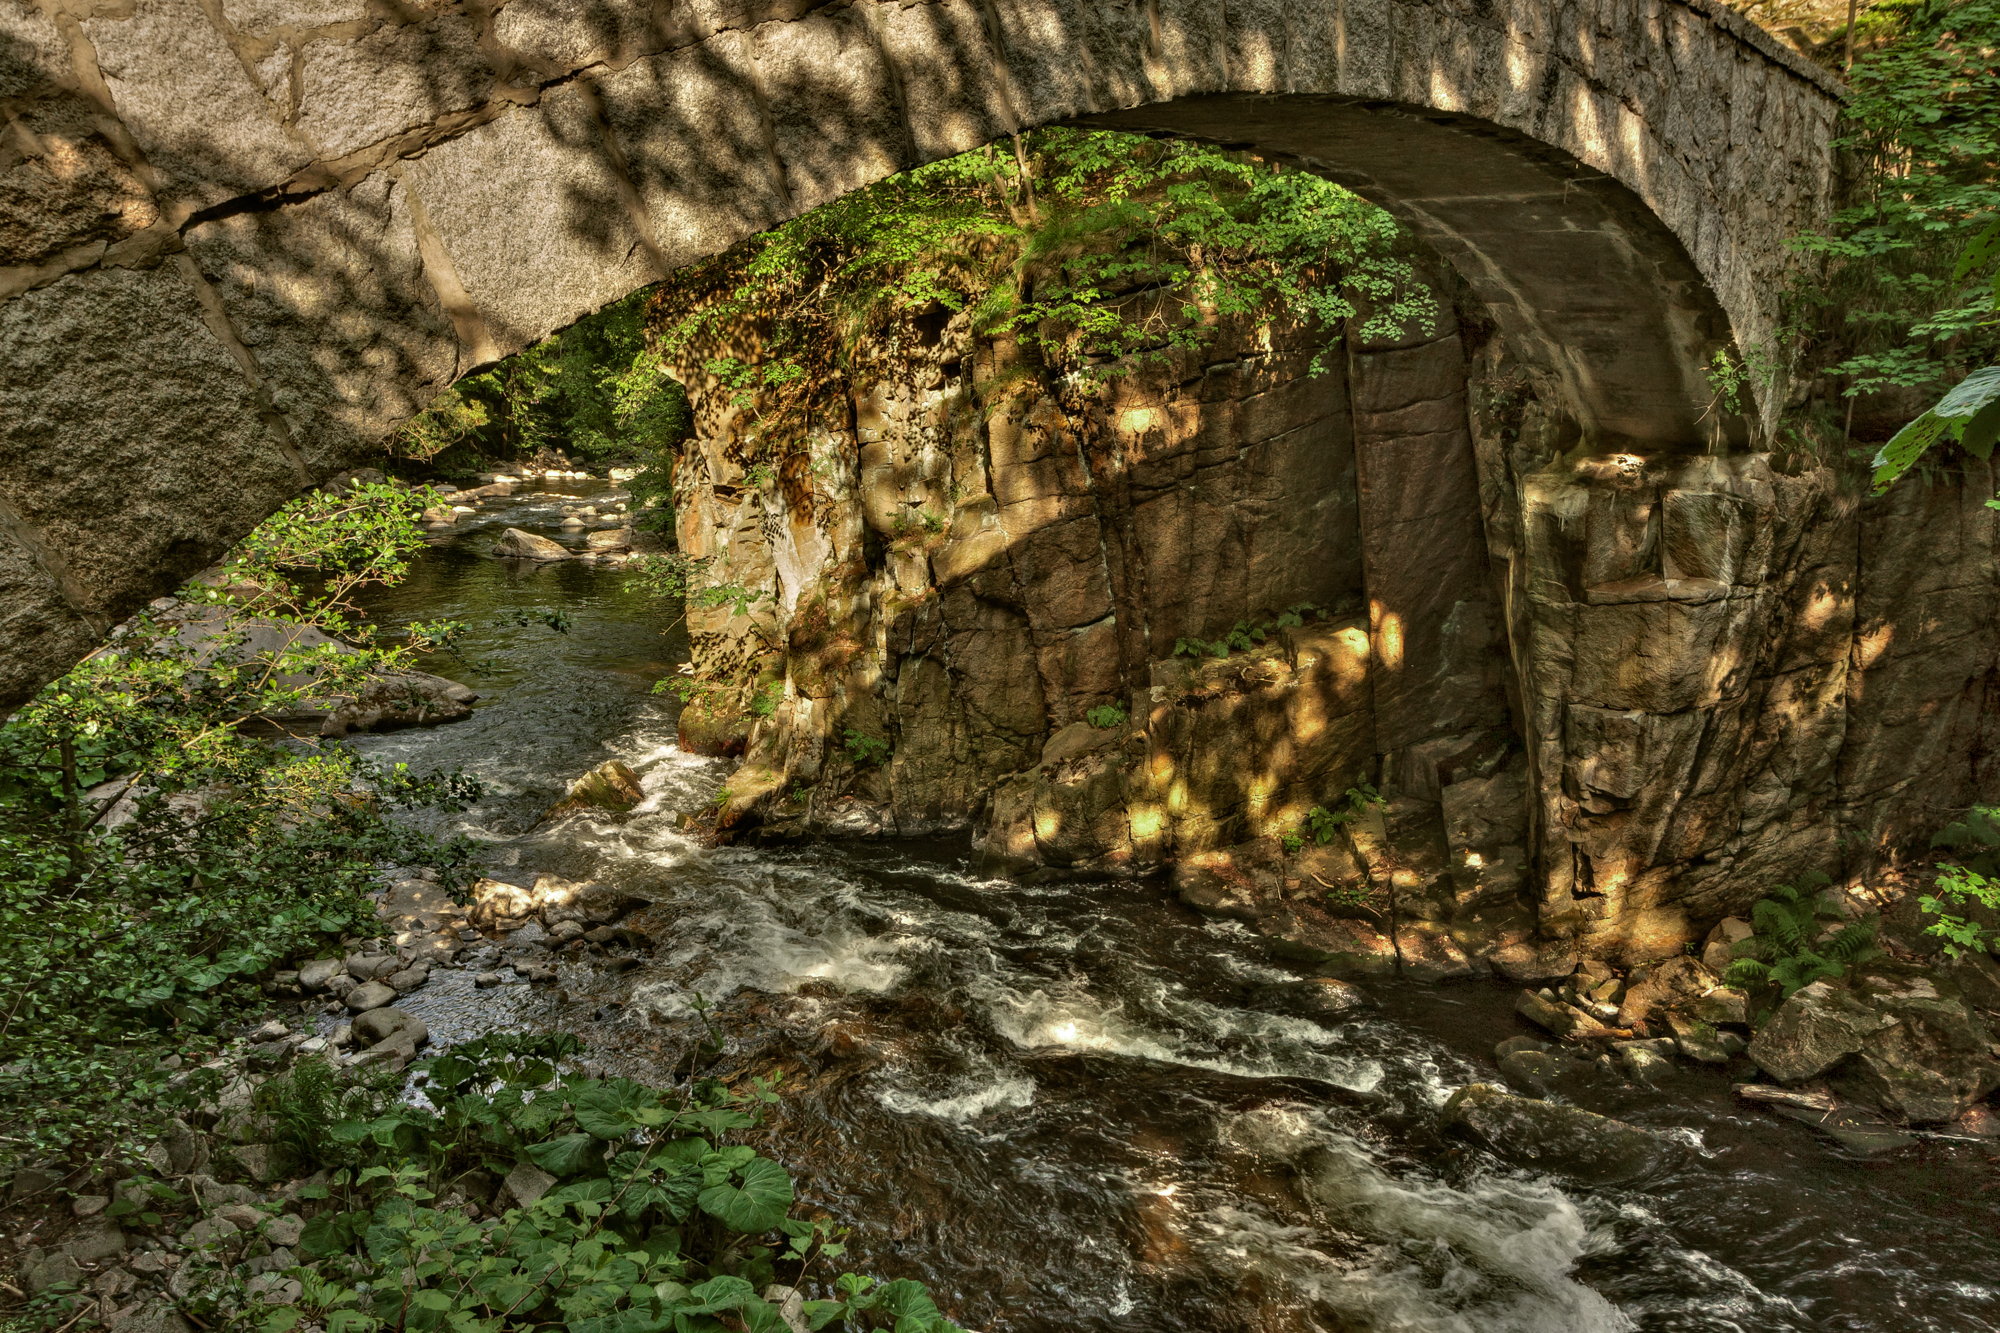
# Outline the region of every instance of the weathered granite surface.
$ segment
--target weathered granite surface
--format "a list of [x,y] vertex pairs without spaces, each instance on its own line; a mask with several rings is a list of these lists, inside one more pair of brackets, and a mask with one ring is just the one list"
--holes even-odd
[[[1826,79],[1713,0],[1468,6],[1445,0],[946,1],[818,6],[799,0],[704,0],[688,5],[538,0],[444,9],[326,0],[123,0],[86,4],[0,0],[0,401],[0,707],[61,671],[122,615],[206,564],[290,495],[346,463],[446,383],[681,265],[886,173],[1052,120],[1094,117],[1257,144],[1338,176],[1394,207],[1472,281],[1539,390],[1591,439],[1681,450],[1714,443],[1695,366],[1715,345],[1766,341],[1789,234],[1828,207],[1835,95]],[[1049,623],[1016,624],[984,604],[958,607],[955,623],[1055,650]]]

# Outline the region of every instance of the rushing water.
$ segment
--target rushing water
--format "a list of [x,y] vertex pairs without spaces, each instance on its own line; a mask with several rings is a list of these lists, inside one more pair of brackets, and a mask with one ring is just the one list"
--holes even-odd
[[[619,571],[576,564],[522,567],[483,555],[503,524],[555,533],[556,499],[529,490],[440,543],[376,610],[385,618],[462,618],[482,675],[439,660],[487,696],[468,721],[362,740],[378,756],[474,771],[490,785],[486,801],[448,826],[485,841],[488,872],[524,882],[538,872],[615,881],[653,901],[637,919],[661,942],[651,963],[621,977],[565,963],[558,988],[471,990],[466,972],[447,972],[408,1000],[443,1042],[500,1026],[558,1026],[578,1032],[609,1069],[662,1080],[695,1040],[694,996],[715,1000],[731,1069],[786,1075],[769,1145],[799,1176],[803,1202],[853,1224],[857,1261],[881,1273],[922,1277],[961,1323],[988,1330],[1404,1330],[1446,1333],[1594,1333],[1599,1330],[2000,1330],[2000,1182],[1988,1147],[1933,1139],[1886,1161],[1843,1158],[1801,1126],[1734,1104],[1725,1073],[1686,1068],[1659,1094],[1603,1082],[1576,1092],[1579,1103],[1661,1131],[1676,1143],[1655,1175],[1631,1187],[1589,1189],[1506,1166],[1436,1131],[1436,1109],[1454,1087],[1493,1075],[1492,1044],[1520,1031],[1502,987],[1371,986],[1379,1006],[1339,1022],[1261,1009],[1258,989],[1294,978],[1241,926],[1202,921],[1146,882],[1026,886],[981,877],[963,844],[705,848],[678,827],[724,782],[728,766],[677,750],[671,700],[648,692],[686,653],[669,608],[626,591]],[[635,811],[538,822],[571,777],[613,755],[640,770],[647,798]],[[560,605],[569,632],[501,621]]]

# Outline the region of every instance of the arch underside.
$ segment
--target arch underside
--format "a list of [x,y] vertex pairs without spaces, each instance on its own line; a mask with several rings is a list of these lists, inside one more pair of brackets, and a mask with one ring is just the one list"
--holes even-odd
[[1320,96],[1239,94],[1198,98],[1081,119],[1081,125],[1212,139],[1293,160],[1387,208],[1448,260],[1488,307],[1510,349],[1536,377],[1545,401],[1567,405],[1587,446],[1598,450],[1693,451],[1743,439],[1743,422],[1714,412],[1701,370],[1712,353],[1733,343],[1728,317],[1679,241],[1624,184],[1528,137],[1473,118],[1378,101]]

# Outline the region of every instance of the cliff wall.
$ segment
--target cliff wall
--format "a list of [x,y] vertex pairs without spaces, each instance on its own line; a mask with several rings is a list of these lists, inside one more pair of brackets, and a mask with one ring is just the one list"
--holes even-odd
[[[744,753],[717,825],[732,834],[916,834],[971,828],[992,865],[1032,873],[1124,873],[1171,866],[1189,902],[1250,920],[1318,957],[1343,953],[1339,932],[1388,929],[1404,958],[1430,953],[1448,973],[1477,956],[1658,958],[1803,870],[1865,873],[1975,800],[1999,797],[1989,734],[2000,603],[1990,469],[1976,463],[1867,501],[1818,461],[1783,455],[1587,454],[1562,406],[1542,401],[1472,310],[1422,339],[1374,345],[1348,335],[1323,375],[1308,373],[1318,333],[1286,324],[1223,326],[1211,345],[1084,391],[943,316],[878,349],[800,441],[771,452],[757,403],[688,370],[698,424],[677,473],[682,550],[705,562],[696,584],[746,592],[690,614],[700,695],[683,728],[689,744]],[[1345,821],[1312,835],[1315,807]]]

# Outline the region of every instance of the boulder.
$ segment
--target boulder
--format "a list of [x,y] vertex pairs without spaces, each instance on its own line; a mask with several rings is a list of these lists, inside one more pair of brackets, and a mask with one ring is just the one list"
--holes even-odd
[[251,1180],[259,1184],[268,1184],[280,1178],[282,1174],[279,1152],[274,1145],[263,1143],[253,1143],[234,1146],[227,1150],[227,1156],[241,1172]]
[[479,695],[464,684],[427,673],[412,671],[380,674],[370,678],[354,696],[339,696],[320,724],[320,735],[337,737],[356,732],[441,723],[468,716]]
[[397,998],[396,992],[386,983],[371,981],[356,986],[346,994],[344,1002],[349,1010],[358,1013],[374,1010],[391,1003]]
[[1500,1057],[1498,1064],[1500,1073],[1510,1087],[1526,1095],[1539,1097],[1547,1094],[1552,1083],[1572,1071],[1571,1062],[1559,1055],[1536,1049],[1516,1049]]
[[2000,1013],[2000,966],[1990,954],[1968,952],[1941,965],[1937,970],[1939,976],[1957,990],[1965,1003],[1977,1009]]
[[1635,1082],[1650,1085],[1657,1083],[1674,1072],[1675,1062],[1651,1048],[1650,1043],[1621,1043],[1619,1054],[1628,1078]]
[[1749,1055],[1766,1074],[1782,1083],[1795,1083],[1818,1076],[1849,1056],[1863,1049],[1876,1035],[1897,1024],[1896,1018],[1861,1003],[1847,991],[1822,980],[1800,990],[1782,1004],[1763,1029],[1756,1033],[1748,1048]]
[[1454,1093],[1441,1112],[1443,1126],[1478,1142],[1509,1162],[1594,1183],[1628,1181],[1647,1174],[1663,1158],[1666,1142],[1637,1127],[1573,1107],[1515,1096],[1489,1084],[1473,1084]]
[[493,548],[493,554],[503,558],[552,561],[570,558],[571,552],[556,541],[514,528],[508,528]]
[[1613,1035],[1614,1031],[1593,1017],[1570,1005],[1548,1000],[1532,991],[1523,990],[1517,1000],[1514,1012],[1565,1040],[1574,1041]]
[[1731,1056],[1722,1044],[1719,1034],[1714,1026],[1680,1010],[1673,1010],[1665,1016],[1680,1054],[1701,1063],[1714,1064],[1726,1064]]
[[1836,1086],[1855,1101],[1871,1101],[1889,1116],[1915,1124],[1941,1124],[1953,1120],[2000,1084],[2000,1062],[1996,1062],[1989,1028],[1959,1001],[1927,995],[1882,995],[1870,999],[1898,1022],[1874,1037],[1836,1073]]
[[1325,977],[1260,986],[1249,994],[1246,1001],[1251,1008],[1315,1020],[1340,1020],[1372,1006],[1372,1001],[1359,987],[1336,978]]
[[1690,956],[1680,955],[1666,960],[1646,970],[1642,977],[1636,968],[1628,982],[1616,1022],[1626,1028],[1649,1020],[1660,1010],[1706,993],[1716,988],[1718,977],[1699,961]]
[[621,761],[614,759],[605,762],[571,783],[564,800],[555,808],[559,814],[588,805],[618,810],[629,810],[644,800],[644,793],[638,778],[631,768]]
[[114,1223],[99,1220],[77,1229],[62,1246],[63,1252],[79,1263],[86,1264],[95,1263],[123,1253],[126,1247],[126,1239],[122,1230]]
[[356,1039],[371,1047],[381,1043],[400,1033],[407,1034],[412,1049],[429,1041],[428,1029],[423,1020],[396,1007],[381,1007],[359,1014],[353,1021],[353,1032]]
[[360,982],[379,979],[397,970],[397,958],[393,955],[374,953],[358,953],[347,958],[344,962],[346,973]]
[[193,1251],[220,1244],[229,1238],[240,1234],[240,1229],[233,1223],[219,1216],[210,1216],[197,1221],[179,1237],[182,1246]]
[[1578,963],[1574,944],[1562,941],[1521,940],[1503,945],[1487,956],[1487,961],[1496,973],[1504,979],[1517,984],[1528,985],[1552,982],[1571,975]]
[[1713,1025],[1733,1025],[1747,1027],[1749,1023],[1749,996],[1743,991],[1726,987],[1719,987],[1674,1006],[1677,1011],[1697,1021]]

